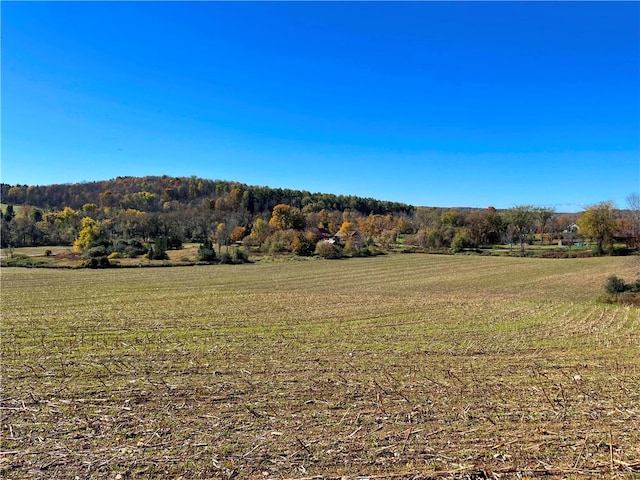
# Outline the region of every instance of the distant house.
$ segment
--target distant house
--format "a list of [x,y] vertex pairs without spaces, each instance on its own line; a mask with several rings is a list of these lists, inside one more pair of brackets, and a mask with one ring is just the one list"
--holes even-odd
[[360,248],[365,244],[360,233],[358,230],[351,230],[345,233],[338,231],[332,238],[334,244],[341,245],[345,245],[346,242],[350,240],[355,248]]
[[327,239],[330,237],[329,233],[326,229],[322,228],[318,228],[317,231],[317,237],[322,240],[323,239]]
[[579,226],[575,223],[571,223],[564,231],[563,229],[563,233],[575,233],[579,230]]

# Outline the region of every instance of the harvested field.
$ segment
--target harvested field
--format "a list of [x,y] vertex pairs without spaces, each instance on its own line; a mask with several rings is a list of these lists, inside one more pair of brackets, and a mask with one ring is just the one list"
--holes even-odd
[[637,259],[619,257],[551,260],[501,257],[398,255],[343,261],[309,261],[144,269],[80,270],[3,268],[0,272],[2,284],[2,440],[0,471],[6,478],[395,478],[638,478],[640,474],[640,308],[596,303],[606,278],[613,273],[631,281],[638,269]]

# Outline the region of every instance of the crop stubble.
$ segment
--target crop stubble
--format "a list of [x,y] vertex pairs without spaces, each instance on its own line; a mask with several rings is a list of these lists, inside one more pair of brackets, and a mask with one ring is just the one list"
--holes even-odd
[[8,478],[103,478],[107,476],[125,478],[269,478],[332,477],[365,475],[397,478],[598,476],[634,477],[640,470],[640,375],[637,364],[640,348],[640,316],[638,307],[607,306],[594,301],[610,273],[632,278],[637,266],[624,257],[556,260],[414,255],[392,256],[344,261],[281,262],[251,265],[93,271],[2,269],[2,433],[1,472]]

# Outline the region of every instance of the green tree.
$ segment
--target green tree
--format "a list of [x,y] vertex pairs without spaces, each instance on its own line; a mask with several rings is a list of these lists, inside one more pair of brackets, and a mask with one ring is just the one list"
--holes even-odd
[[[42,242],[44,236],[42,231],[38,228],[38,224],[34,222],[28,217],[23,214],[20,214],[13,219],[10,224],[10,229],[8,233],[10,234],[10,243],[14,246],[21,246],[36,245]],[[3,235],[7,233],[4,231]]]
[[43,215],[42,211],[34,207],[29,210],[28,219],[34,223],[40,222],[42,220],[43,216]]
[[7,222],[9,222],[15,217],[15,213],[13,205],[8,205],[5,212],[4,217],[5,218]]
[[10,225],[5,216],[0,219],[0,248],[7,248],[11,244],[10,239]]
[[216,256],[214,248],[212,243],[210,239],[206,238],[200,246],[198,250],[197,260],[203,262],[212,263],[216,260]]
[[614,203],[610,201],[605,201],[591,206],[585,209],[581,214],[577,222],[580,234],[596,242],[598,253],[604,253],[604,245],[610,245],[613,239],[613,235],[616,229],[616,209]]
[[154,244],[149,247],[148,256],[149,260],[167,260],[168,256],[166,251],[167,249],[167,237],[160,237],[155,240]]

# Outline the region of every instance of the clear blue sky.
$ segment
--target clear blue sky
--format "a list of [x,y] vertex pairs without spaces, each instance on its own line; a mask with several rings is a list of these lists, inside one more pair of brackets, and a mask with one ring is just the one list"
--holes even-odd
[[583,205],[610,199],[623,208],[627,194],[640,191],[640,3],[636,2],[384,2],[240,2],[1,2],[2,42],[2,182],[13,184],[47,184],[110,179],[122,175],[194,176],[329,193],[349,194],[430,206],[508,207],[520,204],[555,206],[558,211],[580,211]]

